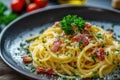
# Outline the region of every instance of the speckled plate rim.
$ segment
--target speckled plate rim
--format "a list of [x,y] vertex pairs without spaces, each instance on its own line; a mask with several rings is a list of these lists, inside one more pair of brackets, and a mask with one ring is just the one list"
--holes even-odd
[[[54,5],[56,6],[47,7],[43,9],[40,9],[39,11],[39,9],[35,11],[28,13],[25,14],[19,17],[13,21],[7,26],[3,29],[0,35],[0,55],[3,61],[11,68],[19,73],[24,75],[30,78],[37,79],[39,79],[34,76],[30,76],[32,75],[26,74],[26,73],[22,71],[17,68],[16,68],[11,64],[8,62],[7,61],[2,54],[2,50],[1,45],[2,41],[1,43],[2,38],[5,33],[9,28],[10,27],[15,23],[23,18],[28,17],[33,14],[40,13],[44,12],[44,11],[57,9],[71,7],[77,7],[90,8],[95,10],[99,10],[106,11],[114,13],[120,13],[119,11],[115,10],[106,9],[93,6],[83,6],[69,5]],[[41,80],[41,79],[40,78],[40,80]]]

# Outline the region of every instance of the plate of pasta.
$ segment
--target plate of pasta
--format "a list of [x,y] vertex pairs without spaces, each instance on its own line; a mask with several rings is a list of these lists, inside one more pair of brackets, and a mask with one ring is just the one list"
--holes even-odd
[[120,25],[119,20],[120,22],[120,18],[119,12],[103,9],[94,7],[86,6],[75,6],[64,5],[60,6],[56,6],[52,8],[42,9],[44,10],[34,12],[24,15],[13,22],[6,28],[2,31],[1,35],[0,46],[1,57],[5,62],[7,64],[16,71],[33,79],[46,80],[80,80],[84,79],[99,80],[99,79],[106,80],[119,79],[120,69]]

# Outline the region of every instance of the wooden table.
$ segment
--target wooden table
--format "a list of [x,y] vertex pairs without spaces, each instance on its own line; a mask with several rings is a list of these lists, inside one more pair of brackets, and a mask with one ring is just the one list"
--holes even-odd
[[0,80],[30,80],[26,78],[22,75],[18,73],[12,69],[7,66],[2,60],[0,57]]

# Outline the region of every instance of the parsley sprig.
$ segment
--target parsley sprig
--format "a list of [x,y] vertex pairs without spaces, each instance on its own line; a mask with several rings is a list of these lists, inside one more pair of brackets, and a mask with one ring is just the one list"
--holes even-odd
[[78,15],[68,15],[65,17],[60,21],[62,30],[64,30],[67,35],[74,34],[75,32],[72,27],[74,26],[77,27],[79,32],[81,32],[85,27],[85,22],[82,18],[77,16]]
[[12,21],[18,17],[18,15],[10,11],[8,7],[2,2],[0,0],[0,29],[1,29],[5,26],[7,25]]

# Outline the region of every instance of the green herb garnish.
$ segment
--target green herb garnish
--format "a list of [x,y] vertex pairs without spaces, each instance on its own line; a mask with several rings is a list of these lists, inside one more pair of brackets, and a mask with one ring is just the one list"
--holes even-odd
[[98,33],[100,34],[96,34],[98,35],[96,36],[98,39],[102,38],[102,34]]
[[91,53],[91,58],[92,58],[95,63],[96,61],[96,59],[94,55],[92,54]]
[[97,75],[93,76],[92,80],[97,80],[99,78],[96,76]]
[[109,31],[114,32],[113,29],[108,29],[105,31]]
[[118,35],[118,38],[120,38],[120,35]]
[[25,66],[28,66],[28,64],[25,64]]
[[74,55],[71,53],[67,53],[67,57],[68,56],[72,57]]
[[108,50],[106,53],[106,56],[110,55],[109,54]]
[[93,74],[97,74],[97,71],[93,71]]
[[58,58],[59,56],[59,54],[57,53],[55,53]]
[[43,37],[42,39],[42,43],[45,43],[46,42],[44,38],[46,37]]
[[115,65],[116,64],[113,60],[112,64]]
[[104,25],[103,25],[100,27],[104,29]]
[[6,26],[7,25],[12,21],[18,17],[18,15],[14,13],[9,11],[7,6],[2,2],[0,0],[0,27],[2,30],[3,26],[2,25]]
[[11,12],[12,13],[10,13],[7,15],[4,14],[2,17],[4,19],[2,19],[5,25],[9,24],[9,23],[18,17],[17,15]]
[[72,75],[76,77],[80,78],[80,75],[76,74],[77,73],[72,72]]
[[18,55],[18,53],[15,53],[15,55]]
[[20,47],[24,48],[23,47],[27,44],[23,43],[20,43]]
[[24,48],[25,53],[29,54],[30,53],[28,48]]
[[44,32],[44,29],[41,29],[43,30],[40,30],[39,34],[40,32],[40,34]]
[[32,66],[31,68],[31,72],[35,72],[36,68]]
[[1,2],[0,1],[0,6],[1,10],[0,8],[0,14],[2,14],[8,9],[6,5]]
[[79,48],[83,43],[84,42],[79,42]]
[[113,77],[115,78],[119,77],[117,75],[113,74]]
[[120,51],[120,50],[116,49],[114,50],[118,52]]
[[67,77],[63,77],[62,80],[68,80],[68,78]]
[[62,30],[64,30],[64,32],[68,35],[76,33],[75,32],[73,29],[73,26],[78,28],[78,31],[81,32],[85,27],[85,22],[82,18],[77,16],[78,15],[69,15],[65,17],[60,21]]
[[20,48],[17,48],[17,50],[20,50]]
[[114,23],[113,22],[111,27],[114,28],[116,24]]

